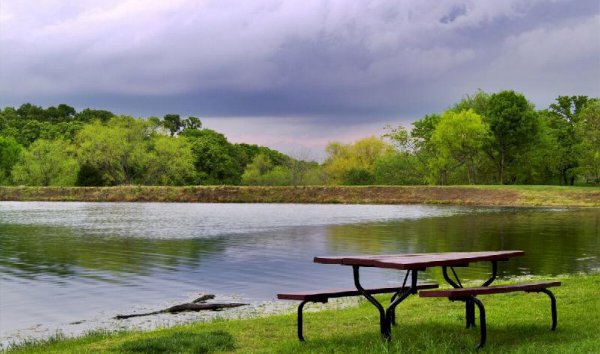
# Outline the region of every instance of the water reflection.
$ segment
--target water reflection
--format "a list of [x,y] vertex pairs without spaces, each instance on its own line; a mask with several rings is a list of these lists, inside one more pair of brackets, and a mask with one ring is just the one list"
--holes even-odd
[[118,279],[131,274],[147,276],[158,269],[165,271],[199,267],[202,260],[224,251],[226,242],[220,238],[198,240],[190,239],[176,240],[131,238],[89,235],[66,227],[23,225],[0,225],[0,267],[4,273],[19,277],[34,279],[41,274],[61,277],[90,276],[99,279]]
[[391,222],[383,224],[364,224],[351,228],[336,226],[330,227],[328,234],[329,254],[376,254],[391,253],[502,250],[518,249],[526,251],[526,256],[513,259],[509,262],[502,263],[501,270],[503,275],[519,275],[525,273],[545,275],[584,272],[600,267],[600,211],[595,209],[555,211],[539,210],[505,209],[500,211],[494,210],[467,215],[463,214],[450,217],[438,217],[408,221]]

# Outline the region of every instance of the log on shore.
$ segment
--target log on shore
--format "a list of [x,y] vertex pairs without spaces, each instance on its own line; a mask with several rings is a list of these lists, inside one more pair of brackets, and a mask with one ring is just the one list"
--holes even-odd
[[176,305],[163,310],[146,313],[136,314],[122,315],[118,315],[113,318],[116,319],[125,319],[135,317],[147,316],[152,315],[166,313],[177,313],[191,311],[196,312],[205,310],[212,311],[218,311],[225,308],[231,308],[244,306],[249,304],[243,303],[212,303],[208,304],[204,303],[186,303],[184,304]]
[[177,313],[191,311],[195,312],[207,310],[210,311],[218,311],[227,308],[231,308],[249,305],[244,303],[206,303],[207,300],[215,299],[215,295],[207,294],[208,295],[203,295],[189,303],[180,304],[158,311],[137,314],[119,315],[115,316],[114,319],[126,319],[134,317],[139,317],[152,315],[166,313]]

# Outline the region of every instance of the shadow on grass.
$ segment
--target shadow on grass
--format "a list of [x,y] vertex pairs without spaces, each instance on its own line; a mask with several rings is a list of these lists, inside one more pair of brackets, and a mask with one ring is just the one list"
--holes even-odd
[[197,332],[189,331],[182,331],[141,339],[126,342],[121,345],[118,350],[129,353],[212,353],[216,351],[235,350],[235,343],[233,337],[229,333],[222,331],[215,331]]

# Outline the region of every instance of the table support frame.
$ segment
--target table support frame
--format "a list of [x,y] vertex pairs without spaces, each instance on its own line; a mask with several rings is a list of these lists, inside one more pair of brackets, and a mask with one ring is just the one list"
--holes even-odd
[[389,306],[386,308],[374,297],[366,292],[360,282],[360,266],[356,265],[352,265],[353,271],[354,283],[357,289],[369,302],[375,306],[379,313],[380,331],[383,338],[387,340],[391,340],[391,328],[392,324],[395,324],[395,308],[410,295],[417,294],[417,288],[418,270],[407,270],[403,284],[403,289],[410,274],[411,280],[410,287],[406,288],[406,289],[396,293],[392,297]]
[[[466,328],[475,327],[475,308],[476,302],[472,301],[474,297],[469,297],[456,300],[465,302],[465,310]],[[451,285],[454,288],[463,288],[460,279],[452,266],[442,266],[442,274],[447,283]],[[481,286],[485,287],[490,285],[497,277],[498,267],[498,261],[494,260],[495,261],[491,261],[492,265],[492,274],[490,278],[484,282]],[[456,282],[448,276],[448,268],[450,268],[456,281]]]

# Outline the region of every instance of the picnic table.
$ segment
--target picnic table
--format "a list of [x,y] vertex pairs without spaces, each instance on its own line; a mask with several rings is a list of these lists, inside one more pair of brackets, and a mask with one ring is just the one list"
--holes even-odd
[[[421,297],[447,297],[453,301],[464,301],[466,309],[466,327],[475,326],[475,306],[477,305],[480,315],[481,338],[478,348],[483,347],[486,337],[485,313],[483,305],[475,296],[483,294],[502,293],[517,291],[534,292],[543,292],[550,296],[552,316],[552,330],[556,329],[556,301],[552,293],[547,288],[553,286],[559,286],[561,282],[542,282],[488,287],[497,278],[498,262],[525,255],[524,251],[518,250],[503,251],[429,253],[350,256],[315,257],[314,262],[324,264],[334,264],[352,267],[355,286],[359,293],[375,306],[379,313],[380,330],[385,339],[391,339],[391,327],[395,322],[395,308],[410,295],[417,294],[419,289],[417,283],[419,271],[424,271],[428,268],[441,267],[444,280],[455,289],[420,291]],[[360,272],[361,267],[371,267],[388,269],[405,270],[406,274],[400,291],[395,294],[390,303],[386,308],[368,291],[364,289],[361,283]],[[459,267],[466,267],[475,262],[491,262],[492,274],[480,287],[470,288],[464,288],[454,268]],[[453,279],[449,276],[448,269],[452,272]],[[410,284],[406,283],[410,276]]]

